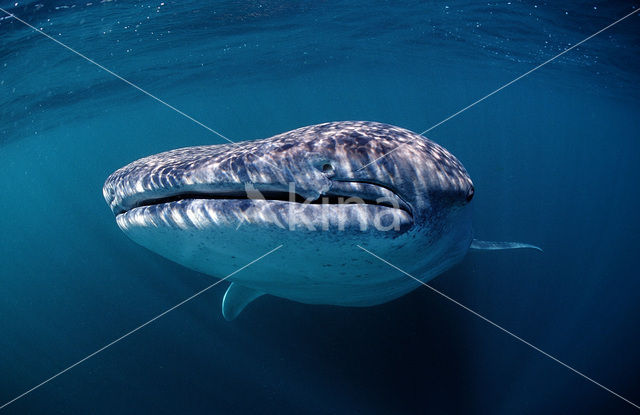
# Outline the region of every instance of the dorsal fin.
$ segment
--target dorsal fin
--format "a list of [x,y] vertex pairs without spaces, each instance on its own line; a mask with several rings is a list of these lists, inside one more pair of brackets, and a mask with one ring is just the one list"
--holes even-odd
[[264,293],[239,285],[235,283],[231,283],[224,296],[222,302],[222,314],[227,321],[231,321],[237,317],[247,305],[260,296],[264,295]]
[[498,250],[517,249],[524,248],[535,249],[541,251],[543,250],[541,248],[534,245],[524,243],[516,242],[506,242],[484,241],[473,239],[470,246],[470,249],[481,250]]

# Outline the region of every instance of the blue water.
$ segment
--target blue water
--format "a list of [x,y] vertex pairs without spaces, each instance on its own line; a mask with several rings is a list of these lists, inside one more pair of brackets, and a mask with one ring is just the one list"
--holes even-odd
[[[0,2],[0,6],[233,140],[260,138],[318,122],[353,119],[375,120],[422,131],[633,10],[632,2],[404,2],[327,1],[309,2],[243,1],[65,2]],[[640,146],[640,12],[427,134],[454,153],[465,165],[475,183],[474,231],[480,239],[525,241],[542,246],[545,251],[470,252],[461,264],[434,280],[431,285],[633,402],[640,405],[640,281],[638,277]],[[233,322],[224,322],[220,310],[225,282],[54,379],[0,411],[8,413],[252,413],[309,414],[474,413],[490,414],[587,413],[637,413],[634,407],[429,290],[421,289],[393,302],[370,308],[308,306],[265,295]],[[131,242],[118,228],[100,193],[104,179],[114,170],[139,157],[182,146],[222,143],[222,139],[11,18],[0,18],[0,406],[210,284],[213,278],[180,267]],[[381,264],[380,272],[395,272]]]

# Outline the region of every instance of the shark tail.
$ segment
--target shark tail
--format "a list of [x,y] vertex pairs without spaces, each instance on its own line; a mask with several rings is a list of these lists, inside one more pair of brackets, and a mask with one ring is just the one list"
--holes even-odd
[[543,250],[539,247],[531,244],[516,242],[507,242],[485,241],[473,239],[470,246],[470,249],[481,250],[498,250],[517,249],[526,248],[531,249],[535,249],[542,252]]

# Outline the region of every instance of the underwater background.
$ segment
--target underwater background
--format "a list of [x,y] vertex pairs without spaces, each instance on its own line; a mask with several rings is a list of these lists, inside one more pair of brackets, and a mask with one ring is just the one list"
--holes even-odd
[[[0,6],[233,140],[262,138],[306,125],[333,120],[374,120],[421,132],[638,7],[624,1],[517,2],[323,1],[98,1],[66,2],[0,1]],[[640,403],[640,276],[638,269],[640,185],[640,12],[426,134],[461,159],[475,183],[474,232],[479,239],[525,241],[541,246],[545,251],[470,252],[461,263],[429,284],[635,403]],[[265,295],[247,308],[237,320],[227,323],[220,313],[226,281],[2,409],[0,413],[144,413],[439,414],[638,413],[634,407],[423,287],[391,303],[369,308],[314,307]],[[0,14],[0,406],[216,281],[159,257],[132,242],[119,229],[102,196],[102,183],[112,171],[138,158],[178,147],[225,141],[12,18]],[[381,263],[380,272],[396,272]]]

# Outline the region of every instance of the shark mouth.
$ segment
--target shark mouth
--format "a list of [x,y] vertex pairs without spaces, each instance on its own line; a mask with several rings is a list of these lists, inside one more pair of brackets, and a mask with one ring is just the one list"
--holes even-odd
[[156,191],[138,193],[129,200],[125,200],[119,205],[114,213],[118,216],[139,208],[156,206],[178,202],[197,200],[243,201],[256,200],[278,203],[286,203],[302,205],[330,205],[334,206],[345,205],[364,205],[390,209],[398,209],[405,212],[408,216],[413,217],[412,208],[398,193],[388,186],[370,181],[344,179],[346,180],[332,180],[331,189],[315,198],[308,198],[290,189],[279,189],[275,186],[259,186],[263,189],[258,189],[252,184],[246,184],[243,189],[188,189],[164,189],[160,192]]
[[412,206],[388,186],[367,181],[331,180],[329,188],[313,197],[304,197],[305,191],[296,192],[292,185],[287,189],[285,184],[256,184],[226,183],[222,186],[213,184],[183,185],[134,191],[112,206],[119,227],[126,232],[144,229],[169,228],[180,228],[185,230],[235,228],[245,224],[245,232],[253,226],[305,231],[328,230],[359,230],[365,232],[382,232],[391,237],[409,230],[415,224]]

